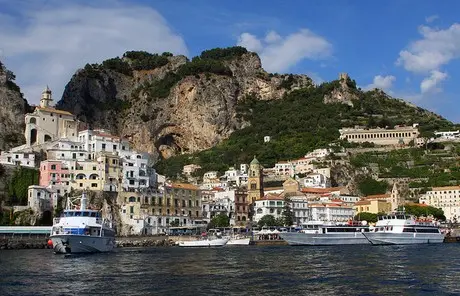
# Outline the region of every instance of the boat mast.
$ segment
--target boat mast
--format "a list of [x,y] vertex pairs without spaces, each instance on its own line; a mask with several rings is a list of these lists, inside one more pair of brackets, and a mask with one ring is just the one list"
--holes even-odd
[[85,189],[82,193],[81,199],[81,203],[80,208],[82,210],[86,210],[87,204],[86,193]]

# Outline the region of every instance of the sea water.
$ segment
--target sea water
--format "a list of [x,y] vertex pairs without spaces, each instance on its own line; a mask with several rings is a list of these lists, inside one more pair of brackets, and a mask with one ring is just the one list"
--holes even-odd
[[432,245],[382,246],[360,245],[356,246],[304,247],[278,246],[250,246],[214,248],[181,248],[177,247],[131,248],[116,249],[113,253],[68,256],[56,255],[50,250],[0,250],[0,295],[160,295],[351,295],[460,295],[460,244],[434,244]]

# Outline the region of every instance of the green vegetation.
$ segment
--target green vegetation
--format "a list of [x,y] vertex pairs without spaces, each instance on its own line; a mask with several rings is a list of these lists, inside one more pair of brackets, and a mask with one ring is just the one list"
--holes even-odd
[[39,180],[39,172],[36,170],[23,167],[19,167],[19,168],[15,170],[11,179],[8,183],[8,194],[9,198],[8,203],[11,205],[27,205],[28,194],[28,186],[38,184]]
[[225,214],[221,214],[217,215],[213,218],[211,220],[207,228],[209,229],[216,228],[227,227],[230,225],[230,221],[229,217]]
[[153,54],[143,51],[128,51],[122,56],[131,60],[131,68],[134,70],[151,70],[166,65],[168,61],[167,55],[163,55]]
[[[375,91],[363,93],[357,90],[353,90],[360,98],[353,102],[353,107],[341,103],[323,104],[324,96],[341,85],[338,80],[322,84],[318,87],[295,90],[280,100],[266,101],[259,100],[255,95],[250,95],[237,104],[237,117],[251,123],[248,127],[234,132],[227,140],[208,150],[186,157],[180,156],[180,160],[173,158],[161,161],[156,165],[159,172],[171,178],[181,173],[173,167],[179,167],[178,162],[182,165],[193,163],[199,164],[206,171],[214,170],[222,172],[229,166],[241,163],[249,163],[255,154],[265,167],[272,167],[277,161],[298,158],[317,148],[323,148],[334,142],[346,147],[355,147],[355,144],[338,140],[339,134],[338,129],[342,127],[352,127],[356,125],[366,125],[370,123],[373,127],[400,124],[411,124],[417,122],[421,124],[420,129],[428,134],[441,127],[455,127],[452,123],[422,109],[412,107],[402,101],[388,98],[385,94]],[[266,134],[273,139],[268,143],[264,143],[263,138]],[[354,161],[356,167],[363,165],[357,157]],[[177,165],[170,166],[170,162]]]
[[264,215],[258,222],[258,226],[260,227],[269,226],[267,227],[274,226],[280,226],[279,221],[272,215]]
[[203,51],[199,57],[202,59],[225,60],[227,60],[239,57],[248,52],[246,48],[238,46],[234,46],[236,47],[220,48],[216,48],[208,50]]
[[282,215],[281,220],[280,218],[282,224],[280,225],[286,226],[290,226],[294,224],[294,214],[287,202],[289,200],[285,200],[285,206]]
[[357,221],[366,221],[369,223],[376,223],[378,219],[378,214],[371,213],[367,212],[362,212],[356,215],[355,214],[354,220]]
[[389,185],[386,181],[379,181],[375,180],[370,177],[365,177],[359,181],[358,184],[358,188],[361,193],[365,196],[379,194],[384,194],[387,192]]
[[109,59],[102,62],[102,66],[105,68],[110,69],[123,74],[130,76],[132,76],[132,70],[129,64],[123,60],[118,57],[110,59]]
[[405,204],[404,207],[406,213],[411,214],[417,217],[425,217],[432,216],[437,219],[441,220],[445,220],[447,218],[445,218],[443,210],[430,206],[414,204]]
[[[435,150],[426,150],[418,148],[395,150],[388,152],[369,152],[356,155],[350,159],[350,163],[356,168],[360,168],[374,166],[378,167],[379,175],[380,178],[410,178],[414,180],[408,186],[412,188],[449,186],[454,185],[460,185],[460,170],[458,161],[456,160],[460,155],[460,145],[456,143],[447,144],[452,148],[446,151],[444,146],[437,145],[427,146]],[[439,150],[434,148],[441,148]]]

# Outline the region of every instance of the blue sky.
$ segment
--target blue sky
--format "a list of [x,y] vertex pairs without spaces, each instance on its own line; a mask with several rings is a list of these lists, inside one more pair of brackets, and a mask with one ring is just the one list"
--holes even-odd
[[460,122],[459,103],[457,96],[460,87],[456,82],[460,76],[459,64],[460,48],[460,1],[366,1],[362,0],[322,1],[180,1],[168,0],[148,1],[144,0],[130,1],[81,1],[33,0],[14,1],[0,0],[0,58],[17,76],[17,81],[30,103],[37,103],[42,89],[48,84],[54,91],[55,99],[59,99],[65,86],[75,71],[89,62],[100,62],[104,59],[120,55],[127,50],[167,51],[192,57],[209,48],[243,45],[260,54],[264,68],[271,72],[308,74],[317,82],[336,79],[339,72],[348,72],[361,88],[370,89],[376,87],[384,89],[390,95],[407,100],[436,112],[455,122]]

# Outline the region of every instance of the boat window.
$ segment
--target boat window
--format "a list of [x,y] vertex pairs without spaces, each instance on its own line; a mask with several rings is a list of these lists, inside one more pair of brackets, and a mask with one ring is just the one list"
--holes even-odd
[[83,212],[83,216],[88,217],[89,216],[89,212]]
[[405,228],[404,227],[403,232],[415,232],[415,229],[413,228]]
[[416,232],[423,233],[439,233],[439,230],[436,228],[416,228]]
[[79,212],[75,212],[75,216],[81,216],[81,212],[77,211]]
[[96,213],[95,212],[91,212],[91,217],[96,217]]

